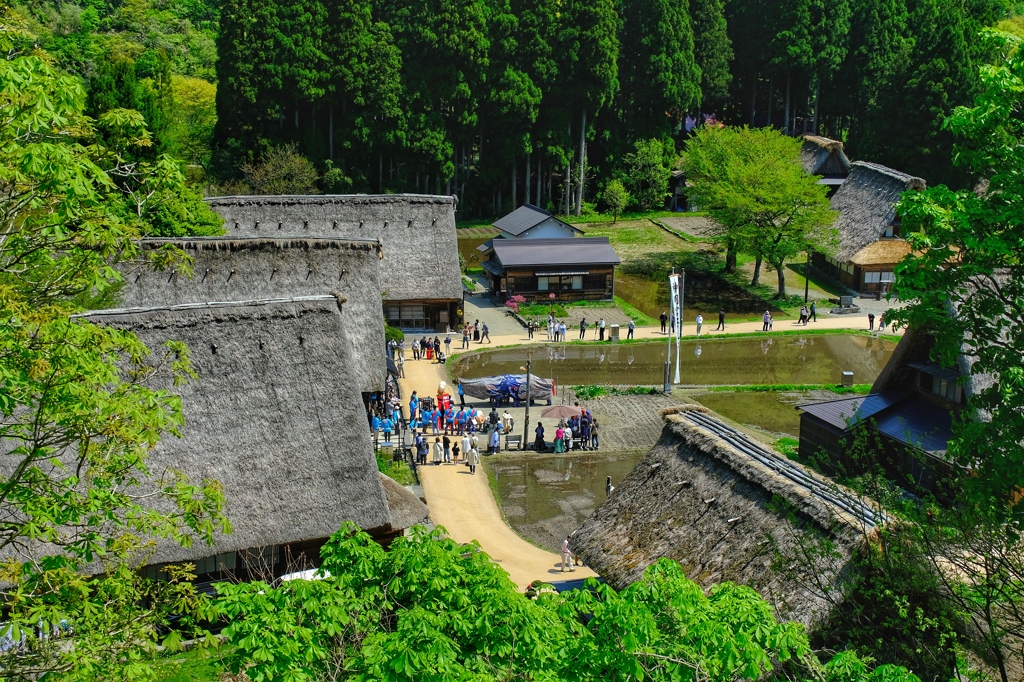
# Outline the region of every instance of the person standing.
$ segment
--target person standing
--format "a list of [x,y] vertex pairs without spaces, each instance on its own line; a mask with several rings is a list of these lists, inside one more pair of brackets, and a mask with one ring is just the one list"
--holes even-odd
[[585,336],[587,325],[585,317],[581,319],[580,326],[580,332],[579,339],[582,340],[586,337]]
[[410,422],[417,418],[418,414],[419,406],[419,399],[416,391],[413,391],[409,401],[409,416]]
[[528,337],[529,341],[533,339],[534,329],[534,323],[531,319],[527,324]]
[[403,337],[403,339],[398,342],[398,359],[404,360],[404,354],[406,345]]
[[426,438],[421,434],[417,434],[415,437],[416,450],[417,456],[417,464],[425,466],[428,454],[429,446]]
[[549,318],[546,325],[547,341],[551,342],[553,338],[552,333],[552,322],[549,316]]
[[718,326],[715,331],[725,331],[725,315],[724,310],[720,310],[718,317]]
[[869,329],[869,331],[874,331],[875,317],[876,316],[872,313],[868,313]]
[[772,331],[773,330],[773,326],[774,320],[773,316],[770,312],[768,315],[768,331]]
[[446,355],[450,355],[450,348],[452,339],[449,332],[444,340],[445,350]]
[[696,320],[696,335],[699,337],[701,334],[702,326],[703,322],[703,318],[702,314],[698,313]]
[[631,318],[628,323],[627,339],[633,339],[634,337],[635,325],[635,321]]
[[405,378],[405,374],[404,367],[405,362],[404,358],[400,355],[397,360],[396,363],[399,378]]
[[452,463],[457,465],[458,461],[460,452],[460,446],[458,441],[455,441],[452,445]]
[[597,419],[592,417],[592,421],[590,429],[591,437],[591,446],[593,450],[599,450],[599,425]]
[[537,452],[546,452],[546,443],[544,437],[544,429],[542,423],[538,422],[535,432],[535,442],[534,447]]
[[435,437],[435,441],[433,447],[433,464],[436,466],[442,463],[444,455],[444,449],[440,437]]
[[568,452],[572,449],[573,439],[573,430],[571,425],[567,424],[563,430],[564,448],[564,452]]
[[817,321],[816,316],[816,303],[812,301],[810,306],[810,310],[809,311],[811,319],[815,322]]
[[393,420],[389,417],[385,417],[381,422],[381,428],[383,432],[384,442],[390,442],[393,429],[394,429],[394,424]]
[[490,436],[490,454],[495,455],[499,453],[500,449],[500,430],[498,426],[494,426]]
[[763,323],[763,327],[762,331],[768,332],[769,328],[770,313],[766,310],[763,315],[762,318]]
[[666,325],[668,318],[667,314],[663,311],[659,317],[660,323],[660,328],[662,334],[666,333]]
[[451,462],[451,440],[447,433],[442,437],[443,451],[443,460],[446,464]]
[[599,320],[598,326],[599,332],[599,341],[604,341],[605,333],[605,321],[602,316]]
[[[463,404],[460,408],[456,415],[457,431],[458,435],[462,435],[466,433],[466,424],[468,416]],[[462,449],[466,452],[466,447]]]
[[559,331],[562,343],[567,340],[567,327],[564,321],[559,326]]
[[503,432],[506,434],[510,434],[512,432],[513,424],[513,418],[506,407],[502,415],[501,421],[502,421]]
[[475,432],[471,437],[471,450],[477,452],[477,463],[479,463],[479,440]]
[[567,535],[561,546],[562,561],[561,568],[561,572],[566,572],[566,565],[571,573],[575,571],[573,560],[573,555],[570,549],[569,544],[571,537]]
[[473,341],[479,342],[480,338],[479,324],[479,320],[475,320],[473,324]]
[[675,334],[676,319],[673,313],[669,317],[669,333],[674,336]]
[[468,433],[462,437],[461,442],[461,447],[467,462],[471,461],[470,460],[470,455],[472,448],[472,440]]
[[564,452],[564,429],[560,424],[555,433],[555,453],[560,453]]
[[474,475],[477,467],[480,463],[480,456],[478,448],[474,445],[471,449],[469,453],[468,460],[471,474]]

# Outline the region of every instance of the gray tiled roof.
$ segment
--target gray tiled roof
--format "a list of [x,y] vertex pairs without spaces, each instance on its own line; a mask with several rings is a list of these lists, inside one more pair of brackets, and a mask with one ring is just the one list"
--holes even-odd
[[577,232],[581,231],[557,219],[548,211],[529,204],[525,204],[499,219],[492,224],[500,230],[514,236],[519,236],[532,228],[549,219],[555,220],[567,228]]
[[611,246],[607,237],[583,238],[534,239],[514,240],[495,240],[492,245],[496,257],[505,268],[529,266],[551,266],[618,265],[621,261]]

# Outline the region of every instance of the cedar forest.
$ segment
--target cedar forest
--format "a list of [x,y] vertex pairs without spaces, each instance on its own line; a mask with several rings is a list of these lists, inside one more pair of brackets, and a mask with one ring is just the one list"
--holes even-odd
[[415,192],[458,194],[461,217],[499,215],[526,200],[571,215],[594,207],[609,183],[619,180],[641,201],[644,171],[673,165],[686,132],[687,117],[807,132],[844,140],[850,157],[885,164],[939,185],[962,186],[970,179],[951,163],[953,139],[942,123],[955,106],[969,104],[978,90],[978,67],[990,57],[978,33],[985,25],[1020,31],[1014,10],[996,0],[798,0],[778,4],[757,0],[602,0],[555,3],[536,0],[405,1],[149,0],[58,2],[33,1],[20,9],[38,40],[64,70],[82,78],[88,94],[86,113],[93,117],[118,106],[142,111],[155,140],[149,154],[166,152],[189,163],[189,177],[212,193]]

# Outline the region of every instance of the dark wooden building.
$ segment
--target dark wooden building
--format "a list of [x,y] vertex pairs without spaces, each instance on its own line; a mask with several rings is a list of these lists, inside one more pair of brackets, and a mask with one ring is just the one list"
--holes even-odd
[[902,193],[909,190],[924,190],[925,180],[873,163],[853,162],[849,176],[831,199],[831,207],[840,214],[833,226],[839,231],[840,245],[834,258],[816,252],[812,259],[814,266],[836,279],[849,288],[862,293],[886,293],[894,280],[895,265],[912,251],[910,245],[900,234],[900,221],[894,209]]
[[612,300],[614,296],[614,268],[621,263],[606,237],[591,238],[527,239],[495,239],[486,245],[482,266],[490,281],[490,291],[500,302],[515,294],[521,295],[532,301],[548,300],[567,301],[590,300]]
[[800,405],[801,415],[799,451],[801,458],[816,458],[835,472],[854,473],[860,471],[864,463],[852,460],[849,448],[853,430],[859,423],[867,427],[871,446],[878,456],[888,476],[911,491],[943,494],[943,480],[954,470],[946,455],[954,418],[963,409],[966,399],[984,378],[970,375],[966,359],[960,359],[962,367],[950,368],[940,366],[929,358],[935,339],[927,333],[911,328],[903,337],[869,395]]

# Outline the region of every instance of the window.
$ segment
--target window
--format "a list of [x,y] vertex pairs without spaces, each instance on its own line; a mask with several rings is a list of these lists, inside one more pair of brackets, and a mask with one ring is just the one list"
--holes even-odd
[[884,234],[884,237],[886,237],[890,238],[894,236],[894,228],[891,224],[886,227]]
[[538,277],[537,282],[537,291],[549,291],[549,278],[545,277]]
[[574,290],[582,290],[583,286],[583,276],[572,276],[571,281],[571,288]]
[[894,282],[895,278],[894,272],[881,272],[881,282],[890,283]]
[[864,272],[864,283],[867,284],[875,283],[876,284],[880,282],[880,277],[882,273],[878,272]]

